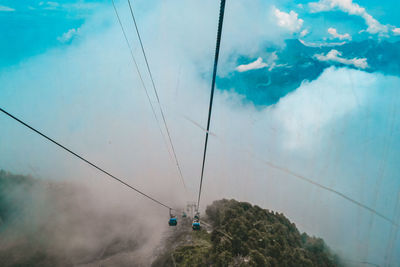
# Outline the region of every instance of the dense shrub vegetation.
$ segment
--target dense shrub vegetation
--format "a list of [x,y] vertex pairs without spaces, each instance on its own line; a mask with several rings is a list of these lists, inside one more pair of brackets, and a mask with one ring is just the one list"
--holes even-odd
[[200,232],[192,232],[193,241],[189,244],[183,244],[179,246],[170,253],[171,257],[164,257],[165,262],[156,261],[154,265],[168,265],[187,266],[339,266],[336,257],[332,255],[322,239],[309,236],[305,233],[301,234],[293,223],[292,223],[282,214],[275,213],[247,203],[233,200],[220,200],[207,207],[206,211],[207,219],[212,225],[213,231],[209,234],[204,230]]

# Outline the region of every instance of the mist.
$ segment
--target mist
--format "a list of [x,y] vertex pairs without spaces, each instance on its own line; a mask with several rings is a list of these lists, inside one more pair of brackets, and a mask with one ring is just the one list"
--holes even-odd
[[[12,186],[8,186],[9,191],[5,195],[5,199],[12,202],[13,209],[5,222],[1,225],[0,256],[0,261],[3,266],[10,266],[20,263],[44,266],[96,266],[103,264],[125,266],[148,266],[154,257],[154,251],[161,243],[161,239],[168,227],[158,223],[162,216],[157,216],[157,212],[149,212],[137,206],[143,204],[124,192],[119,192],[118,198],[108,199],[100,186],[79,182],[63,181],[44,181],[31,178],[25,178],[25,182]],[[19,179],[19,177],[1,173],[2,179]]]
[[[398,223],[400,218],[399,200],[400,119],[398,115],[400,78],[379,73],[370,73],[353,69],[332,67],[327,69],[314,81],[303,81],[301,86],[274,105],[265,107],[255,106],[233,90],[216,92],[211,125],[211,132],[200,210],[215,199],[232,198],[253,203],[286,214],[302,231],[322,237],[333,250],[345,259],[380,264],[400,262],[400,241],[397,235],[398,227],[339,196],[297,178],[277,168],[271,168],[271,163],[338,191],[378,211]],[[138,22],[168,124],[188,190],[184,190],[173,161],[170,157],[152,113],[111,6],[98,11],[79,29],[79,35],[71,42],[31,58],[0,73],[0,105],[71,149],[143,191],[172,206],[180,208],[197,197],[205,132],[197,125],[206,125],[218,10],[218,1],[156,1],[150,9],[144,0],[137,3]],[[50,237],[48,242],[72,258],[80,258],[76,248],[83,249],[92,257],[113,239],[124,238],[143,245],[129,253],[117,255],[112,260],[138,259],[137,264],[149,264],[145,260],[141,263],[139,256],[147,259],[161,242],[167,228],[168,211],[124,187],[4,116],[0,116],[0,168],[16,173],[29,174],[42,179],[64,184],[67,189],[54,196],[49,192],[39,190],[35,209],[42,210],[51,205],[50,212],[38,218],[38,225],[31,225],[31,213],[27,214],[23,224],[8,230],[13,234],[18,230],[44,225],[43,235]],[[268,18],[273,6],[260,1],[228,3],[221,48],[220,77],[235,70],[238,55],[255,56],[264,53],[261,48],[267,43],[281,48],[290,33],[277,27]],[[126,4],[123,0],[117,6],[152,100],[156,103]]]

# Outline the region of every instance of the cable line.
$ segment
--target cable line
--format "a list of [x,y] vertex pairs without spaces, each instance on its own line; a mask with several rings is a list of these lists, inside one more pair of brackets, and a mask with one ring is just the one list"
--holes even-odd
[[159,120],[157,116],[153,105],[150,98],[147,88],[145,84],[139,68],[136,60],[133,53],[133,50],[127,37],[125,30],[123,26],[117,9],[114,0],[111,0],[116,16],[123,34],[125,40],[129,49],[132,60],[133,61],[138,75],[147,97],[150,106],[154,117],[157,123],[160,133],[162,136],[164,144],[171,158],[172,158],[172,156],[167,143],[165,136],[162,131]]
[[[281,171],[292,176],[325,190],[335,194],[348,201],[368,211],[385,220],[391,224],[396,227],[399,227],[399,224],[392,219],[391,219],[378,211],[362,203],[336,190],[327,186],[325,186],[314,181],[304,176],[298,174],[286,168],[277,165],[271,162],[259,158],[257,159],[261,161],[265,164],[270,167]],[[250,152],[248,154],[252,155]]]
[[[391,219],[378,211],[352,198],[351,197],[332,188],[318,183],[307,177],[299,174],[287,168],[282,167],[271,161],[264,160],[263,158],[247,149],[243,150],[243,151],[237,147],[237,151],[241,153],[241,152],[245,152],[249,154],[253,158],[274,169],[278,170],[296,178],[297,178],[317,187],[337,195],[342,198],[380,217],[388,222],[393,225],[396,229],[400,226],[395,219]],[[203,131],[208,132],[202,126],[188,117],[184,116],[185,119],[192,123]],[[228,145],[227,144],[224,139],[211,132],[208,133],[215,138],[222,144]],[[400,205],[400,192],[399,194],[399,203]]]
[[213,73],[211,87],[211,94],[210,98],[208,118],[207,125],[205,140],[204,150],[203,157],[201,173],[198,198],[197,205],[197,211],[199,208],[200,200],[204,173],[204,169],[207,149],[210,124],[212,109],[215,84],[219,54],[220,46],[222,31],[223,22],[225,7],[225,0],[221,0],[220,5],[219,19],[218,26],[216,45],[214,64],[213,69]]
[[56,141],[46,135],[28,124],[4,110],[4,109],[0,108],[0,111],[11,118],[43,137],[54,144],[78,158],[96,169],[117,181],[135,191],[145,197],[162,206],[171,210],[174,209],[167,205],[134,187],[113,175],[107,171],[96,165],[68,148]]
[[186,186],[178,159],[176,153],[172,140],[170,133],[163,110],[161,104],[155,84],[149,64],[147,58],[143,43],[141,37],[138,27],[130,0],[128,0],[128,2],[132,19],[134,23],[136,31],[140,44],[147,68],[152,84],[153,89],[157,100],[160,111],[166,130],[168,137],[172,150],[176,164],[180,177],[186,191]]

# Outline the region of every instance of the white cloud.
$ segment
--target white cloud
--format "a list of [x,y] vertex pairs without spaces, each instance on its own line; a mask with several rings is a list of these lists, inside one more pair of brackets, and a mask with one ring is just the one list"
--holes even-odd
[[58,7],[59,5],[59,3],[58,2],[48,1],[47,4],[49,6]]
[[283,67],[288,67],[287,64],[276,64],[277,59],[278,61],[278,57],[276,53],[277,52],[273,52],[268,59],[267,64],[268,62],[269,67],[269,71],[273,70],[274,68]]
[[336,62],[347,65],[352,65],[358,68],[365,69],[369,67],[366,58],[358,58],[348,59],[341,57],[342,53],[334,49],[333,49],[325,55],[323,54],[316,54],[315,57],[316,58],[320,61],[325,61]]
[[308,29],[304,29],[304,30],[300,32],[300,37],[304,37],[309,34],[309,30]]
[[351,14],[360,14],[366,10],[358,5],[359,4],[352,3],[352,0],[321,0],[318,2],[313,2],[309,3],[309,5],[313,12],[329,11],[335,9],[333,8],[338,8]]
[[327,30],[330,35],[331,33],[332,38],[337,38],[341,40],[351,40],[352,38],[349,33],[341,34],[339,34],[335,28],[329,27],[331,28],[327,28],[329,29]]
[[325,47],[340,46],[346,44],[346,42],[345,41],[341,42],[323,42],[319,43],[315,42],[307,42],[301,39],[298,40],[304,45],[310,47]]
[[100,4],[98,3],[93,3],[77,2],[78,3],[73,3],[63,4],[62,7],[66,9],[74,9],[85,10],[94,9],[100,6]]
[[[59,9],[68,10],[85,10],[94,9],[100,6],[100,4],[98,3],[87,3],[80,1],[76,3],[61,3],[53,1],[42,1],[37,5],[43,9],[48,10],[61,10]],[[30,9],[35,9],[34,7],[30,7]]]
[[328,11],[338,9],[351,15],[361,16],[365,21],[368,27],[366,31],[372,34],[382,34],[388,32],[388,26],[380,23],[374,18],[362,7],[355,3],[351,0],[321,0],[318,2],[313,2],[309,3],[309,8],[310,6],[312,12],[317,12]]
[[238,65],[240,66],[236,67],[236,70],[240,72],[243,72],[251,70],[259,69],[268,67],[269,72],[270,71],[278,67],[283,67],[287,65],[285,64],[276,64],[277,59],[278,61],[278,55],[277,57],[276,52],[274,52],[268,57],[267,62],[268,63],[263,62],[263,59],[260,57],[256,60],[248,64]]
[[39,7],[40,5],[43,9],[50,10],[55,10],[60,7],[60,4],[58,2],[48,1],[47,2],[42,1],[40,2],[39,3]]
[[285,28],[291,31],[292,32],[296,32],[300,30],[302,26],[304,21],[302,19],[298,18],[298,14],[296,12],[292,11],[288,13],[278,10],[280,9],[274,8],[274,13],[277,19],[277,24],[281,27]]
[[65,43],[69,41],[73,38],[79,34],[80,30],[79,28],[75,29],[76,28],[73,28],[69,30],[61,36],[57,38],[57,40],[63,43]]
[[392,31],[394,35],[400,35],[400,28],[393,28]]
[[0,12],[11,12],[15,11],[15,9],[10,7],[0,5]]
[[240,72],[244,72],[246,71],[258,69],[268,67],[268,64],[264,63],[262,58],[260,56],[257,60],[248,64],[239,65],[236,69],[236,70]]
[[[325,70],[318,79],[311,82],[305,82],[295,91],[280,100],[272,111],[273,117],[284,126],[280,130],[285,138],[285,146],[289,149],[305,149],[309,147],[318,146],[320,141],[315,139],[313,133],[317,132],[321,129],[332,127],[338,119],[345,117],[357,109],[358,105],[363,105],[366,101],[367,90],[376,86],[374,75],[358,70],[349,70],[344,68],[338,69],[332,67]],[[355,98],[351,89],[354,85],[351,77],[357,78],[357,98]]]

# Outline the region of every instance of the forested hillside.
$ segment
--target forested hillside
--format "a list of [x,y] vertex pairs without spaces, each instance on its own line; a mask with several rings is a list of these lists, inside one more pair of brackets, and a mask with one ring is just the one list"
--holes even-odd
[[294,224],[289,221],[283,214],[275,213],[247,203],[224,199],[215,202],[206,209],[206,219],[213,226],[207,231],[204,224],[201,232],[192,232],[190,242],[183,242],[179,239],[175,241],[181,244],[172,250],[167,252],[155,262],[153,266],[173,265],[182,266],[340,266],[337,257],[332,254],[322,239],[309,236],[305,233],[301,234]]

